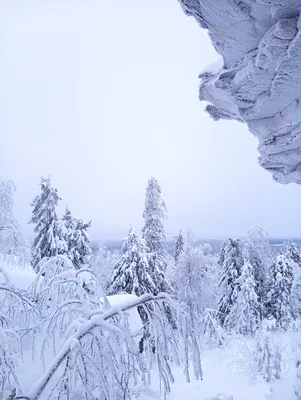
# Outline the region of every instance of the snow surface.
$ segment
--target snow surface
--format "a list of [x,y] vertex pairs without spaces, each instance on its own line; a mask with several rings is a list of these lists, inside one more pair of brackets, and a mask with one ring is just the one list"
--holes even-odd
[[[248,341],[233,340],[227,347],[216,348],[203,351],[202,358],[202,365],[204,373],[204,377],[202,381],[192,381],[188,384],[183,377],[183,371],[179,368],[174,371],[175,382],[171,389],[171,394],[166,398],[169,400],[181,400],[185,399],[194,400],[217,400],[215,397],[221,394],[232,396],[234,400],[296,400],[293,388],[296,378],[295,370],[293,367],[295,358],[293,356],[295,338],[289,334],[280,335],[276,337],[281,343],[285,360],[283,367],[283,377],[279,380],[268,383],[258,377],[254,381],[249,371],[252,367],[247,358],[248,354]],[[139,400],[150,400],[150,395],[143,395]],[[156,389],[154,384],[154,393],[156,393]]]
[[222,68],[220,61],[206,72],[201,74],[200,99],[211,103],[206,109],[214,119],[233,119],[247,123],[250,130],[259,140],[260,163],[262,167],[272,172],[275,180],[282,183],[301,182],[301,37],[300,0],[180,0],[184,10],[189,15],[194,16],[202,28],[208,29],[210,37],[217,52],[223,57],[224,63]]

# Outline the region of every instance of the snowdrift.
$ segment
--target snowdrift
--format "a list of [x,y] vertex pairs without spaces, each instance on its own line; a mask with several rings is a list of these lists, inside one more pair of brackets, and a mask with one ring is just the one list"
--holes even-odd
[[301,7],[300,0],[190,0],[180,0],[184,10],[189,15],[193,15],[201,27],[207,29],[215,49],[221,56],[221,60],[207,71],[200,75],[201,81],[199,93],[200,99],[210,103],[206,109],[213,119],[232,119],[247,123],[249,130],[259,139],[260,165],[272,173],[275,180],[285,184],[292,182],[301,183],[301,79],[301,20],[299,15]]

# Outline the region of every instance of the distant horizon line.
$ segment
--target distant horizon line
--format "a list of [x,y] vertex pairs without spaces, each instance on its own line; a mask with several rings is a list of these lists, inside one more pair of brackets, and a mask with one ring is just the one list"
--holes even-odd
[[[222,240],[230,238],[230,237],[233,238],[237,237],[238,238],[245,237],[248,235],[226,235],[224,236],[195,236],[196,241],[197,240]],[[113,238],[101,239],[97,239],[93,237],[93,238],[90,239],[90,242],[104,242],[117,241],[121,241],[124,239],[122,238]],[[282,239],[280,240],[287,239],[294,239],[301,240],[301,236],[268,236],[267,239]],[[170,237],[165,240],[170,241],[171,241],[175,239],[175,237]]]

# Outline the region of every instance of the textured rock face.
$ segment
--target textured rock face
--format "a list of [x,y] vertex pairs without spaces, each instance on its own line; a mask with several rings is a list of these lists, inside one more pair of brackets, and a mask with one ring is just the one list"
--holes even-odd
[[282,183],[301,182],[301,17],[299,16],[301,8],[301,0],[180,0],[183,8],[186,13],[195,17],[198,23],[208,31],[214,47],[223,58],[223,63],[209,71],[201,74],[200,99],[211,103],[206,109],[214,119],[234,119],[248,123],[249,130],[259,139],[260,165],[272,172],[275,180]]

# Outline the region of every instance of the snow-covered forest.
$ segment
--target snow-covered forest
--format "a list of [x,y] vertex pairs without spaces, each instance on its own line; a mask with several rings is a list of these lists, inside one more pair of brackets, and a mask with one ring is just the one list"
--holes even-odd
[[301,254],[298,246],[289,239],[280,249],[270,245],[267,233],[262,228],[253,228],[243,237],[226,239],[218,252],[214,252],[208,243],[197,244],[193,232],[179,229],[172,254],[168,251],[164,223],[168,214],[159,182],[154,178],[150,178],[146,187],[142,229],[138,230],[131,226],[119,252],[110,250],[101,243],[96,254],[92,254],[89,239],[89,229],[93,221],[84,221],[72,214],[72,210],[66,209],[63,215],[58,215],[58,207],[61,197],[50,177],[41,179],[36,196],[30,205],[32,213],[30,221],[34,234],[33,240],[24,237],[14,214],[15,185],[10,181],[1,181],[0,190],[0,336],[0,399],[105,400],[167,398],[173,400],[183,398],[207,400],[256,399],[301,399]]

